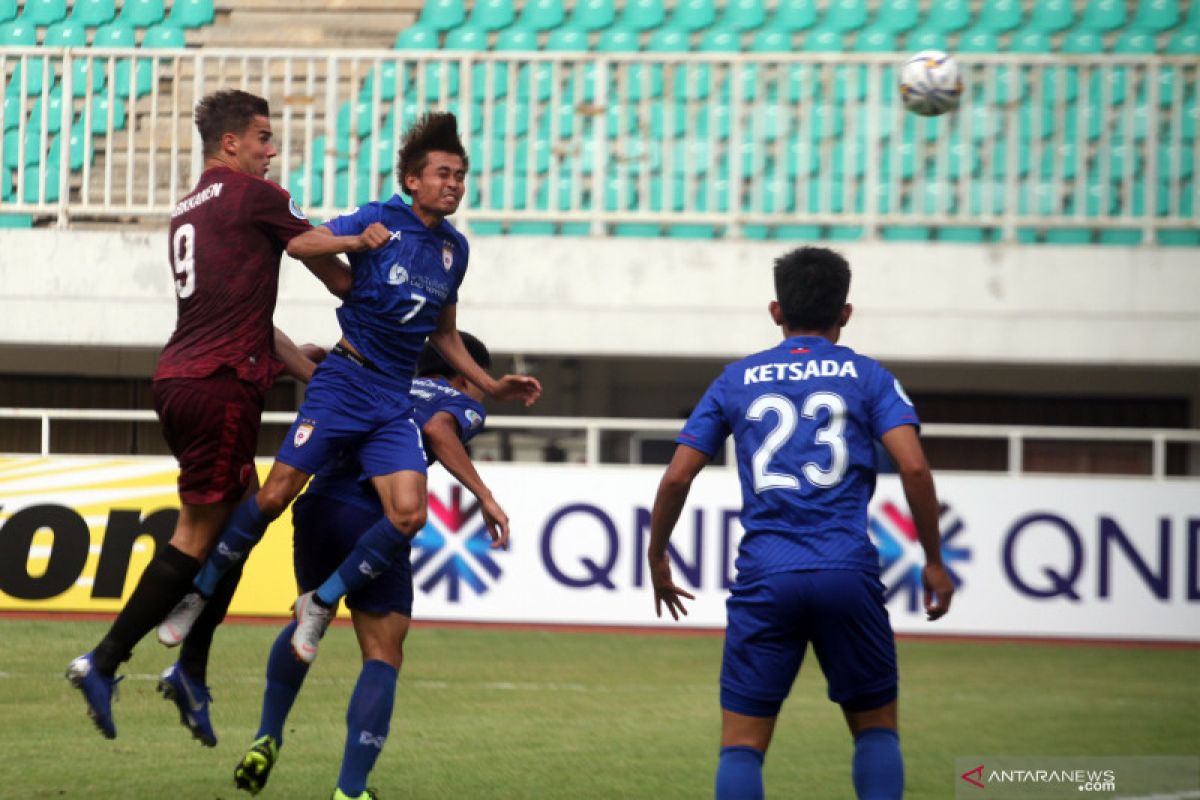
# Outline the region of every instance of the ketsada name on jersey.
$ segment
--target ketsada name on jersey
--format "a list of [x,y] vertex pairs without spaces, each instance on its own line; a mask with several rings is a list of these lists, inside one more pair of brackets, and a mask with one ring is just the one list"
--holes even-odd
[[815,359],[802,362],[784,363],[772,363],[747,367],[744,371],[743,385],[773,381],[801,381],[819,377],[828,378],[850,377],[855,379],[859,377],[853,361],[842,361],[826,359]]

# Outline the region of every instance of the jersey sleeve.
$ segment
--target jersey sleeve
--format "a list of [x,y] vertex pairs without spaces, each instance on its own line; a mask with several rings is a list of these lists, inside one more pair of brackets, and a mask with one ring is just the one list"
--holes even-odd
[[284,248],[291,239],[312,229],[312,225],[284,189],[266,180],[253,182],[245,197],[243,212],[258,225],[268,231]]
[[486,417],[486,412],[483,406],[465,394],[461,394],[448,400],[437,411],[451,414],[458,426],[460,440],[465,444],[483,429]]
[[676,443],[685,445],[711,456],[716,455],[731,432],[723,407],[725,399],[725,373],[721,374],[709,387],[685,424],[683,429],[675,439]]
[[871,416],[873,436],[878,439],[893,428],[908,424],[920,428],[920,422],[915,408],[899,381],[885,368],[880,365],[876,365],[871,386]]
[[350,213],[327,220],[324,224],[335,236],[354,236],[363,232],[370,224],[379,220],[380,216],[377,204],[372,203],[359,207]]

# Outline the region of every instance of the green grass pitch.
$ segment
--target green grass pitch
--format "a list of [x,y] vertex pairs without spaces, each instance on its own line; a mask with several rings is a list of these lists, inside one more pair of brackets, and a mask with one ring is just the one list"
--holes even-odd
[[[409,636],[390,737],[371,779],[384,800],[435,798],[711,798],[719,725],[717,686],[721,640],[717,637],[418,627]],[[1196,755],[1200,741],[1200,650],[1073,645],[909,640],[901,643],[901,736],[910,798],[953,798],[955,757],[969,755]],[[0,798],[37,798],[210,800],[249,797],[233,789],[231,771],[256,730],[266,653],[277,629],[269,624],[228,624],[218,632],[210,675],[215,702],[211,710],[220,742],[214,750],[200,747],[179,724],[174,708],[154,692],[155,677],[174,657],[149,638],[130,661],[115,712],[119,739],[104,741],[85,718],[83,699],[62,677],[67,662],[98,640],[106,623],[0,617]],[[261,799],[328,798],[336,779],[343,745],[345,705],[356,677],[359,657],[351,628],[332,628],[290,719],[281,758]],[[826,700],[823,680],[811,653],[782,715],[764,771],[768,797],[850,798],[851,743],[838,708]]]

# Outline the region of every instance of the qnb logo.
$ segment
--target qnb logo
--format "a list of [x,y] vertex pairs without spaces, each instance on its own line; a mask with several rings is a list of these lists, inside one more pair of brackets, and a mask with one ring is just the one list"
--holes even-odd
[[469,505],[463,506],[464,492],[461,486],[451,488],[449,504],[445,504],[431,492],[428,496],[429,518],[424,528],[413,540],[413,548],[420,551],[419,555],[415,553],[412,562],[413,575],[422,591],[429,595],[444,585],[447,601],[454,603],[460,602],[464,582],[476,594],[486,593],[490,581],[494,583],[502,572],[494,557],[497,552],[490,549],[491,540],[477,502],[472,496]]
[[372,565],[366,561],[362,561],[358,567],[359,572],[370,579],[374,579],[383,573],[381,571],[373,569]]
[[[889,500],[885,500],[869,521],[869,531],[880,553],[882,568],[881,580],[886,586],[885,600],[890,601],[893,596],[900,595],[905,599],[909,611],[915,613],[923,607],[923,588],[921,573],[925,561],[912,518]],[[964,530],[964,523],[944,504],[940,507],[939,526],[942,532],[942,553],[945,566],[956,587],[961,586],[962,580],[954,566],[971,558],[971,549],[959,545],[956,540]]]

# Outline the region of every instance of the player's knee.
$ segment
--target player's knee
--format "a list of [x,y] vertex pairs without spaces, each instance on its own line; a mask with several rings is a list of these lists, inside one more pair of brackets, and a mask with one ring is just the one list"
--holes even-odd
[[426,521],[426,510],[424,505],[403,507],[389,510],[388,518],[395,528],[407,537],[415,536],[424,526]]

